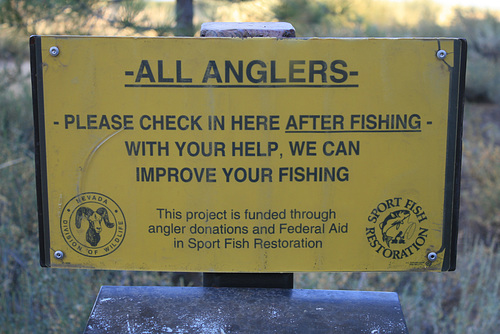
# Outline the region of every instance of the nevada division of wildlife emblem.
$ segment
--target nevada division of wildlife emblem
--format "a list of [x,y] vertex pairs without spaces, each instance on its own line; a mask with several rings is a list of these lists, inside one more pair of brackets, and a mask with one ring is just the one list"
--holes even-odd
[[400,197],[395,197],[381,202],[375,207],[371,211],[368,217],[369,225],[366,229],[366,233],[367,239],[371,247],[379,254],[386,258],[396,260],[406,259],[414,254],[422,248],[425,244],[428,236],[425,222],[428,219],[424,210],[419,204],[411,199],[407,199]]
[[125,236],[126,228],[126,224],[124,214],[118,205],[110,198],[102,194],[91,192],[87,192],[74,197],[66,204],[62,212],[60,221],[61,231],[66,243],[75,251],[85,256],[94,257],[101,257],[109,254],[116,250],[121,244]]

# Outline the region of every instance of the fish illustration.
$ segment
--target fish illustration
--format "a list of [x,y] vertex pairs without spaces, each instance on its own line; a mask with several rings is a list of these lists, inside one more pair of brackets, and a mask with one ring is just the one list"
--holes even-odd
[[398,243],[404,243],[404,234],[403,227],[410,216],[410,210],[398,210],[389,214],[379,225],[382,232],[382,239],[387,245],[390,249],[390,244]]

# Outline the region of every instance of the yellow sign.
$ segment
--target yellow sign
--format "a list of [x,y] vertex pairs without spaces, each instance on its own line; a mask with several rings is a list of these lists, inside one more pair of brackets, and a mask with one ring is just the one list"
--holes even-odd
[[37,181],[41,230],[41,263],[48,267],[170,271],[245,272],[453,270],[455,264],[464,76],[466,47],[464,39],[315,39],[133,38],[33,36],[31,41],[37,150]]

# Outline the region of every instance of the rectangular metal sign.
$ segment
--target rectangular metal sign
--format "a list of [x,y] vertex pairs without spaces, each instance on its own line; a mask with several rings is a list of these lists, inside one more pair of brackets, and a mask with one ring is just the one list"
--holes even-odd
[[36,127],[36,156],[41,252],[41,264],[46,267],[170,271],[244,272],[453,270],[455,266],[461,154],[462,100],[465,73],[466,43],[460,39],[320,39],[137,38],[33,36],[31,42],[34,112]]

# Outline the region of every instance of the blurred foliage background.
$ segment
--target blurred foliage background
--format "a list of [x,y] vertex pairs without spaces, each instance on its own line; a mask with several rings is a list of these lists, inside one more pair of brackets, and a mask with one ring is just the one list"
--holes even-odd
[[464,132],[460,227],[457,271],[439,274],[431,273],[296,273],[296,288],[398,291],[410,333],[496,333],[500,327],[500,277],[499,273],[500,199],[500,13],[467,8],[446,9],[429,0],[398,2],[367,0],[232,0],[182,0],[167,2],[80,0],[0,0],[0,302],[0,333],[75,333],[83,330],[101,285],[199,285],[200,277],[196,274],[83,270],[53,270],[40,268],[38,262],[38,224],[36,206],[33,131],[28,40],[29,34],[65,34],[167,36],[196,34],[202,22],[219,21],[287,21],[295,26],[298,36],[371,37],[464,37],[468,40],[468,54]]

